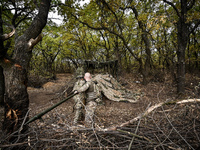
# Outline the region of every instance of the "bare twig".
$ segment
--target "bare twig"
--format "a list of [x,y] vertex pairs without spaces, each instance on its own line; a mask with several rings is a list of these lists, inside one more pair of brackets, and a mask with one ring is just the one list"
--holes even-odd
[[[174,130],[181,138],[191,149],[196,150],[186,141],[185,137],[184,139],[183,137],[173,125],[171,121],[169,119],[165,112],[164,113],[166,118]],[[164,111],[163,107],[162,108]],[[183,101],[185,101],[184,99]]]
[[116,130],[119,132],[120,132],[128,134],[140,139],[143,139],[151,143],[156,143],[146,137],[142,136],[140,136],[136,134],[126,131],[119,129]]
[[[140,123],[143,116],[142,114],[142,116],[139,120],[138,124],[135,131],[135,134],[137,134]],[[129,147],[128,150],[131,150],[131,147],[133,142],[135,138],[135,136],[133,136],[133,137],[130,144],[129,143]],[[147,107],[145,111],[148,109],[151,103],[147,106]],[[144,112],[144,114],[145,114],[145,113]]]

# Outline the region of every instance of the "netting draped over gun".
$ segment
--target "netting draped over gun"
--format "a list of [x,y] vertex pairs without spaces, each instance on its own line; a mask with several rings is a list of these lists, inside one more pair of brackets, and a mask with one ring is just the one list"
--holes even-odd
[[47,109],[38,114],[33,117],[28,121],[24,124],[26,125],[38,119],[41,119],[41,117],[50,111],[63,103],[71,98],[77,94],[79,93],[75,92],[74,93],[63,100],[59,102],[51,107],[50,107]]

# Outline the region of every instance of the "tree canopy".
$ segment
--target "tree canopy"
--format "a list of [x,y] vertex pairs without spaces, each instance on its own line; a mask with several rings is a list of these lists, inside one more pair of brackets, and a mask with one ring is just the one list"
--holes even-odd
[[[98,61],[119,60],[121,70],[140,73],[143,77],[143,83],[148,84],[148,76],[161,69],[169,72],[177,83],[177,93],[184,93],[184,74],[187,72],[192,72],[199,69],[199,43],[197,39],[199,38],[199,26],[200,22],[199,15],[199,1],[192,0],[190,3],[185,0],[177,1],[169,1],[165,0],[161,1],[148,0],[142,1],[122,1],[104,0],[92,1],[65,1],[65,3],[58,3],[57,11],[64,18],[63,23],[57,26],[48,36],[59,35],[60,39],[62,39],[63,47],[62,52],[58,54],[58,58],[65,58],[65,60],[72,62],[77,67],[80,63],[81,60],[94,60]],[[48,28],[52,28],[49,23]]]
[[[83,60],[107,61],[119,59],[120,69],[124,71],[140,73],[143,77],[143,83],[147,85],[149,75],[153,74],[160,69],[169,72],[177,83],[177,92],[184,92],[184,76],[185,72],[192,72],[199,69],[199,26],[200,22],[199,15],[199,0],[188,2],[185,0],[179,1],[169,1],[165,0],[161,1],[148,0],[142,1],[115,1],[111,0],[87,1],[72,0],[70,1],[52,1],[51,11],[60,15],[63,19],[62,24],[57,24],[50,19],[55,19],[55,17],[48,19],[48,23],[43,32],[44,37],[42,42],[33,50],[33,57],[31,63],[31,70],[35,65],[35,69],[44,70],[42,67],[47,68],[46,71],[53,75],[57,69],[59,72],[64,62],[69,70],[80,65]],[[16,3],[9,1],[2,2],[2,18],[7,22],[11,21],[13,26],[18,28],[17,33],[18,35],[22,34],[24,29],[30,22],[37,12],[38,5],[33,1],[24,1]],[[8,54],[13,55],[13,38],[8,49]],[[4,23],[4,34],[10,30],[8,26]],[[42,62],[42,66],[38,67]]]

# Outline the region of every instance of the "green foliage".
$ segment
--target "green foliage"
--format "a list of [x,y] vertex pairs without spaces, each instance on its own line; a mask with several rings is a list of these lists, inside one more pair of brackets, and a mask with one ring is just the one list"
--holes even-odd
[[[151,65],[155,68],[166,68],[168,69],[175,64],[177,60],[176,56],[177,44],[177,34],[176,25],[178,18],[174,9],[162,1],[151,0],[139,1],[110,0],[105,2],[104,0],[98,1],[92,0],[84,4],[80,3],[84,1],[76,0],[70,0],[57,7],[58,13],[64,17],[64,23],[60,26],[51,24],[42,32],[45,36],[42,41],[40,47],[38,46],[38,51],[34,51],[34,55],[38,57],[37,61],[42,61],[46,60],[41,52],[43,48],[48,55],[55,55],[59,48],[60,50],[53,63],[55,66],[63,64],[68,68],[81,65],[81,61],[86,60],[92,60],[105,61],[117,59],[119,60],[122,69],[133,70],[137,66],[138,71],[142,67],[145,69],[147,55],[151,56]],[[194,36],[190,36],[191,41],[188,47],[187,57],[193,62],[198,62],[199,48],[199,43],[194,41],[199,38],[199,28],[194,31],[195,39]],[[193,7],[188,13],[187,19],[188,23],[192,23],[195,18],[198,22],[199,10],[199,6],[198,8],[199,1],[197,1]],[[145,34],[148,39],[150,43],[149,44],[150,54],[148,53],[144,38]],[[175,1],[172,3],[180,10],[180,3]],[[56,5],[61,2],[54,1]],[[137,15],[135,12],[136,9]]]

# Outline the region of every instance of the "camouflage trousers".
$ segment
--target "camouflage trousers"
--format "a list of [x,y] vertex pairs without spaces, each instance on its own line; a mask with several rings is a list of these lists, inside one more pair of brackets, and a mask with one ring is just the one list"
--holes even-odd
[[75,114],[73,123],[76,124],[80,121],[82,121],[83,117],[83,106],[81,102],[77,101],[74,107],[75,111]]
[[94,115],[97,105],[98,104],[94,101],[90,101],[86,104],[85,111],[86,109],[85,118],[85,122],[86,126],[91,127],[92,127],[92,123],[94,122]]

